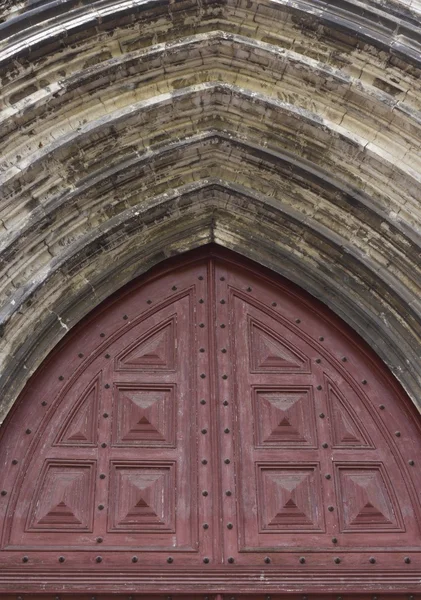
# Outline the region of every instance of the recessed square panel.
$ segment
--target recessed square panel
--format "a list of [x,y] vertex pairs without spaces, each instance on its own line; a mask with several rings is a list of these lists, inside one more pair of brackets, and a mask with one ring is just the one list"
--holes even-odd
[[146,532],[173,532],[175,521],[175,462],[162,462],[156,463],[151,461],[146,463],[112,463],[110,477],[110,498],[109,531]]
[[317,447],[316,438],[313,395],[311,387],[274,386],[262,388],[252,388],[255,438],[255,447]]
[[113,445],[126,446],[154,446],[175,447],[175,417],[176,413],[175,404],[175,385],[168,385],[164,386],[151,384],[140,385],[134,384],[116,384],[114,392]]

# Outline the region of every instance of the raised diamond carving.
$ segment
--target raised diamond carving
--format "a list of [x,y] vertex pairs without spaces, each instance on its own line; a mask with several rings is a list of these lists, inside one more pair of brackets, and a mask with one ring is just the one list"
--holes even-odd
[[174,531],[175,482],[174,463],[151,463],[113,463],[111,474],[111,485],[114,492],[110,497],[110,531],[120,530],[129,531]]
[[175,366],[175,317],[173,317],[151,329],[144,334],[116,357],[116,370],[125,371],[153,371],[157,370],[162,371],[174,370]]
[[320,489],[317,475],[318,465],[293,466],[281,465],[277,463],[257,464],[258,496],[258,513],[261,533],[297,530],[301,531],[322,529],[322,509]]
[[339,493],[339,503],[341,507],[341,526],[343,531],[397,530],[402,530],[399,508],[393,498],[393,493],[386,474],[381,464],[364,466],[360,464],[355,466],[345,465],[336,465],[338,471]]
[[64,531],[73,530],[78,531],[91,529],[92,521],[93,497],[93,469],[94,463],[66,463],[58,461],[51,461],[46,463],[37,489],[33,499],[30,520],[27,530],[60,530]]
[[115,387],[114,400],[114,409],[113,436],[115,445],[138,445],[171,446],[175,445],[175,386],[171,385],[166,386],[149,384],[147,385],[121,384]]
[[352,407],[334,383],[326,378],[327,397],[328,405],[331,418],[331,422],[333,442],[332,446],[337,448],[354,447],[374,447],[362,422],[358,419],[357,415]]
[[255,432],[256,438],[255,442],[257,447],[272,446],[316,446],[314,415],[314,405],[311,387],[274,386],[265,388],[253,388],[253,397]]
[[249,317],[249,337],[251,372],[286,372],[290,373],[299,372],[310,372],[310,364],[308,358],[290,342],[263,324]]
[[55,445],[64,445],[89,446],[96,445],[97,441],[98,409],[99,387],[99,376],[97,376],[88,386],[75,403],[56,439]]

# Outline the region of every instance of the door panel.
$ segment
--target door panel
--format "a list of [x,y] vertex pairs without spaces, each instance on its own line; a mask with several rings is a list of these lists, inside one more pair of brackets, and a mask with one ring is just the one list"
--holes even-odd
[[301,592],[316,584],[326,592],[365,591],[373,589],[399,592],[419,585],[421,571],[419,490],[421,486],[418,458],[421,448],[419,422],[403,392],[384,367],[349,329],[325,308],[286,281],[230,254],[212,248],[152,272],[100,307],[71,332],[31,380],[1,433],[0,454],[3,475],[0,507],[2,521],[0,586],[6,591],[59,591],[64,580],[68,589],[78,595],[89,586],[98,593],[120,593],[122,584],[129,592],[192,594]]

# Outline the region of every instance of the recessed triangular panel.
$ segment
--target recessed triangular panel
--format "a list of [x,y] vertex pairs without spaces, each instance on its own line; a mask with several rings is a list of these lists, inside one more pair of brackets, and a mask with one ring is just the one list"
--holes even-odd
[[92,519],[93,497],[93,463],[65,463],[58,461],[50,461],[45,467],[38,487],[32,502],[31,518],[27,530],[37,530],[86,531],[90,529]]
[[314,419],[314,403],[311,387],[296,387],[280,386],[278,387],[258,388],[254,389],[254,415],[256,443],[256,447],[272,447],[281,446],[285,447],[316,446],[316,437]]
[[114,406],[113,433],[115,445],[173,446],[175,442],[175,399],[174,386],[148,385],[121,384],[116,387],[114,398]]
[[335,448],[353,448],[358,447],[373,448],[373,445],[367,432],[364,426],[354,410],[344,396],[332,381],[326,379],[327,398],[329,409],[333,442],[332,446]]
[[250,317],[249,322],[249,340],[251,372],[276,373],[287,373],[310,372],[310,361],[304,354],[289,341],[284,338],[276,332],[271,330],[265,325]]
[[339,503],[342,508],[342,531],[348,531],[397,530],[401,529],[400,523],[401,519],[399,508],[394,501],[392,492],[388,480],[381,464],[377,465],[372,464],[368,466],[361,465],[357,466],[337,465],[340,491]]
[[98,375],[88,386],[76,401],[71,410],[56,440],[55,445],[90,446],[97,444],[98,408],[99,392],[100,388]]
[[315,466],[296,467],[269,465],[260,465],[258,471],[259,491],[259,503],[258,510],[261,532],[302,530],[320,530],[322,509],[319,487],[316,478]]
[[168,531],[173,529],[174,523],[174,463],[168,463],[138,463],[137,465],[129,464],[115,464],[112,471],[112,484],[114,491],[110,519],[111,519],[110,528],[115,531]]
[[116,370],[121,371],[173,371],[175,367],[175,347],[176,333],[175,318],[173,317],[152,328],[144,334],[116,357]]

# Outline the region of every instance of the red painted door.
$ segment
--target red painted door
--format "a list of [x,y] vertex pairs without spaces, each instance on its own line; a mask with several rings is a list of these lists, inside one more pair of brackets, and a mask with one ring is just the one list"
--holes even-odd
[[2,519],[0,589],[13,593],[69,592],[173,594],[251,593],[334,592],[417,592],[421,574],[419,422],[403,392],[383,366],[350,330],[317,302],[287,282],[231,254],[211,248],[157,269],[98,308],[62,342],[28,384],[1,433],[0,460],[3,475],[0,508]]

